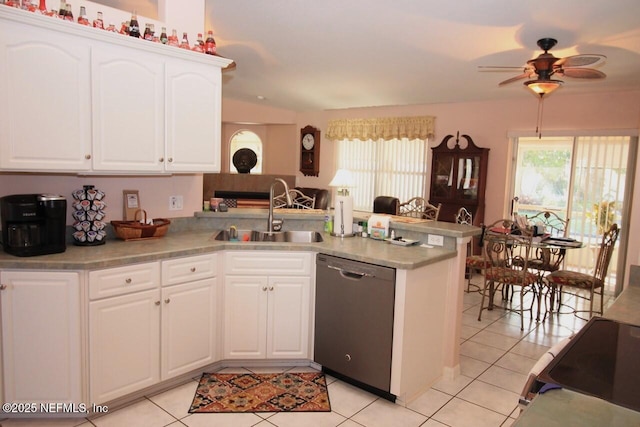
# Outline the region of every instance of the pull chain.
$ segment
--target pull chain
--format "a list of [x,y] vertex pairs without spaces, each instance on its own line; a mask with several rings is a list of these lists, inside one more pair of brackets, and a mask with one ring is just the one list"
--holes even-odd
[[540,96],[538,108],[538,112],[536,126],[536,133],[538,136],[541,140],[542,123],[544,100],[543,95],[542,93]]

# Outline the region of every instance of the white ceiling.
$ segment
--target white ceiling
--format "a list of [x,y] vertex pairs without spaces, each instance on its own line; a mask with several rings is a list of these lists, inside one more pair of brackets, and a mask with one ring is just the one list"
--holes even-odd
[[597,68],[608,76],[605,80],[587,80],[564,78],[565,85],[553,95],[640,89],[640,0],[634,0],[329,0],[206,0],[206,28],[214,28],[219,53],[236,61],[237,69],[223,72],[223,93],[225,97],[298,111],[306,111],[355,107],[456,102],[532,96],[520,82],[498,88],[498,82],[519,74],[520,70],[486,72],[477,70],[480,65],[521,66],[542,52],[536,45],[538,38],[549,37],[557,39],[559,44],[550,52],[559,57],[587,53],[607,55],[607,60]]

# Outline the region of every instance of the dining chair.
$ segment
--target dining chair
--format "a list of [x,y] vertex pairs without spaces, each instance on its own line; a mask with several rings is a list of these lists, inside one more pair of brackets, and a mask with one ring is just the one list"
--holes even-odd
[[[465,263],[465,277],[467,280],[467,286],[465,292],[469,293],[472,286],[478,290],[480,290],[480,286],[472,283],[471,279],[474,272],[478,272],[482,273],[485,264],[483,255],[481,254],[474,255],[473,252],[474,241],[477,237],[473,237],[467,245],[467,251]],[[461,207],[454,216],[456,224],[473,225],[473,216],[465,207]],[[482,235],[479,238],[479,246],[482,247]],[[482,233],[483,235],[486,228],[482,227]]]
[[399,209],[400,201],[398,198],[390,196],[378,196],[374,198],[373,207],[373,213],[384,213],[394,215],[399,215]]
[[[591,274],[584,273],[576,271],[563,269],[552,272],[544,278],[545,281],[553,293],[556,289],[560,296],[566,287],[573,288],[572,296],[590,301],[589,316],[590,319],[593,315],[594,296],[600,295],[600,308],[597,314],[603,315],[605,281],[616,242],[620,232],[618,225],[614,223],[603,235],[599,251],[596,259],[596,263]],[[574,313],[587,312],[587,310],[578,310],[574,307]],[[582,295],[580,291],[588,291],[588,296]]]
[[414,197],[399,205],[399,215],[431,220],[437,221],[441,207],[441,202],[437,206],[431,204],[425,199],[421,197]]
[[[494,297],[497,290],[502,290],[506,287],[519,288],[519,303],[515,308],[512,302],[503,300],[504,304],[503,309],[518,313],[521,318],[521,330],[524,330],[524,311],[530,311],[533,319],[533,306],[537,298],[536,288],[537,276],[529,270],[528,265],[532,250],[532,233],[530,229],[520,228],[513,220],[504,219],[487,226],[484,236],[483,247],[483,253],[486,264],[484,270],[484,283],[481,292],[482,296],[478,318],[480,322],[483,310],[494,310]],[[533,295],[531,305],[525,309],[525,296],[530,293]],[[484,300],[488,300],[486,306]]]
[[471,213],[464,206],[459,208],[459,209],[454,216],[454,221],[458,224],[469,225],[473,225],[473,217]]
[[[295,189],[290,189],[289,194],[294,204],[290,208],[301,209],[313,209],[315,205],[315,196],[309,197],[299,190]],[[274,202],[274,208],[287,208],[287,203],[285,193],[279,195],[274,197],[273,204]]]
[[566,236],[568,232],[569,218],[565,219],[562,218],[554,212],[550,211],[542,211],[526,217],[529,223],[534,226],[543,226],[543,233],[547,233],[554,237],[562,237]]
[[[542,278],[552,272],[559,270],[565,258],[566,249],[559,247],[549,247],[544,246],[535,248],[535,253],[529,263],[530,267],[538,275],[540,288],[539,292],[542,296],[544,283]],[[540,234],[548,234],[552,237],[566,237],[569,229],[569,218],[565,219],[562,218],[554,212],[546,210],[526,217],[529,224],[538,227],[537,232]],[[548,289],[545,293],[550,294],[549,300],[550,304],[549,310],[553,310],[553,306],[555,298],[555,289]],[[561,303],[561,298],[559,294],[558,299],[558,308]]]

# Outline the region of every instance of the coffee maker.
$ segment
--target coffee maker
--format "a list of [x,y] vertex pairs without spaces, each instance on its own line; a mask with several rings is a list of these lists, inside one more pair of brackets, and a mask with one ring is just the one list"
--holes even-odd
[[0,198],[0,213],[2,228],[2,245],[5,252],[18,256],[32,256],[64,252],[66,248],[66,200],[63,196],[44,194],[24,194],[20,195],[10,195]]

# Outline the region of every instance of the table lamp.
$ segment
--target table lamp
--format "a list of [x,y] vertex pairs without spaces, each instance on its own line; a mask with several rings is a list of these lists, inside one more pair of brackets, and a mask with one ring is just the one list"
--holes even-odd
[[354,179],[352,174],[347,169],[338,169],[329,186],[337,188],[337,194],[334,207],[335,209],[333,229],[333,235],[343,237],[349,237],[353,236],[353,200],[349,193],[349,188],[354,186]]

